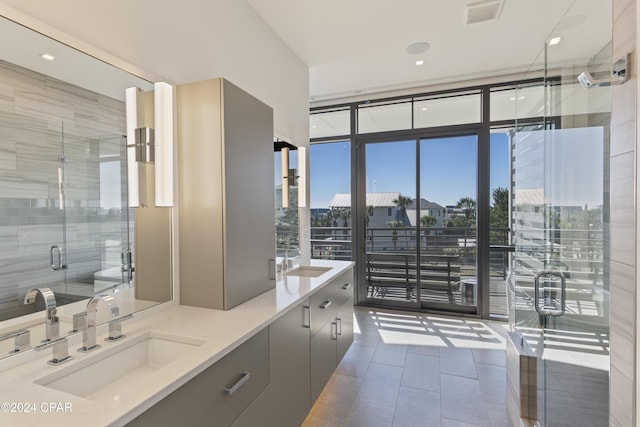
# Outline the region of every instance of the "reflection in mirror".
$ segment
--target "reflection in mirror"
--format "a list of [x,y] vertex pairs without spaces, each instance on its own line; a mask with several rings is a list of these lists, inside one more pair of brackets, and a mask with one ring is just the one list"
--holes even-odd
[[274,185],[275,189],[276,255],[280,263],[283,259],[291,259],[299,255],[298,208],[298,154],[297,147],[277,139],[274,143],[274,172],[275,180]]
[[[153,241],[153,251],[142,258],[156,258],[167,264],[159,270],[169,272],[160,283],[138,283],[136,246],[148,247],[144,238],[150,234],[147,226],[139,233],[133,209],[128,205],[125,94],[126,87],[136,86],[151,91],[152,84],[7,19],[0,17],[0,34],[11,43],[4,46],[0,66],[0,249],[0,322],[35,312],[34,305],[23,304],[25,293],[32,288],[49,288],[54,292],[57,306],[77,302],[67,310],[59,310],[61,325],[60,332],[63,336],[71,327],[71,315],[86,308],[86,300],[96,295],[116,295],[122,315],[171,299],[171,209],[163,208],[153,224],[159,228],[153,233],[162,237]],[[43,314],[35,318],[29,315],[22,324],[19,319],[0,324],[0,334],[45,321]],[[12,339],[0,343],[0,358],[8,354],[13,345]],[[40,297],[35,302],[36,312],[45,309]],[[39,327],[30,340],[36,343],[40,338]],[[154,296],[147,299],[137,291],[138,284],[144,290],[143,294]],[[152,272],[153,266],[148,262],[143,270]],[[157,274],[146,274],[153,281]]]

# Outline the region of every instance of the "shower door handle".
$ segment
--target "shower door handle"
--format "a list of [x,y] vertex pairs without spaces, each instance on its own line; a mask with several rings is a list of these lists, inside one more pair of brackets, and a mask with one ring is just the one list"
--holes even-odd
[[[544,270],[537,273],[534,278],[534,301],[535,309],[540,315],[556,317],[561,316],[565,313],[566,299],[566,280],[562,272],[549,270]],[[560,309],[550,309],[545,307],[544,302],[541,304],[541,299],[543,302],[545,298],[541,298],[540,291],[541,290],[540,283],[540,277],[557,276],[560,280]]]
[[57,245],[52,245],[50,249],[50,265],[53,270],[58,270],[65,269],[66,265],[62,264],[62,259],[61,248]]
[[133,273],[134,269],[133,265],[132,252],[129,248],[126,253],[122,252],[121,255],[121,261],[122,265],[121,270],[122,272],[127,274],[127,280],[130,281],[133,279]]

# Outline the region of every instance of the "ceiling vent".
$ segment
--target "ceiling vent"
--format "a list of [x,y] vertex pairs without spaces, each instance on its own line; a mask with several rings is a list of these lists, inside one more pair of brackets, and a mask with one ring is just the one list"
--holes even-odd
[[467,4],[467,16],[466,25],[497,19],[500,14],[503,4],[503,0],[485,0],[481,1],[475,2]]

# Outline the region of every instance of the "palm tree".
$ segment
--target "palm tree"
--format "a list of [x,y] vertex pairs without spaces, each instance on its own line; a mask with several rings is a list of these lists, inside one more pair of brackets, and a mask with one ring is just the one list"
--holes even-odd
[[[475,200],[469,197],[462,197],[457,203],[458,208],[462,209],[465,216],[465,227],[470,227],[470,222],[472,218],[475,218],[476,204]],[[467,246],[467,231],[465,228],[464,233],[464,249],[466,252]]]
[[429,215],[423,215],[420,219],[420,225],[424,228],[425,244],[425,249],[427,245],[427,237],[429,232],[429,228],[437,223],[437,218],[433,216]]
[[[406,226],[406,223],[408,219],[406,208],[413,202],[413,198],[399,194],[397,198],[391,201],[399,208],[401,218],[400,222],[402,226]],[[407,231],[405,227],[405,238],[406,248],[410,247],[409,246],[408,241]]]
[[367,206],[367,211],[366,224],[368,227],[370,220],[370,218],[373,216],[374,212],[374,206],[370,205]]
[[332,208],[327,212],[326,217],[329,221],[329,226],[336,227],[338,226],[337,221],[337,217],[338,219],[340,215],[339,210],[340,209]]
[[462,197],[457,203],[457,207],[463,210],[467,224],[469,224],[470,220],[475,217],[476,205],[476,201],[469,197]]
[[413,201],[413,199],[407,196],[404,196],[400,194],[397,198],[392,200],[392,201],[399,209],[401,216],[401,221],[403,225],[406,225],[405,218],[407,218],[407,214],[406,209]]
[[[366,229],[369,230],[369,226],[370,220],[374,213],[374,206],[372,205],[368,205],[367,208],[366,225]],[[371,250],[373,250],[373,232],[374,231],[370,230],[370,234]]]
[[349,221],[351,214],[351,212],[349,208],[342,208],[339,213],[341,220],[342,218],[344,230],[343,228],[343,233],[345,237],[345,241],[348,233],[348,227]]
[[398,248],[397,247],[397,232],[396,228],[400,228],[403,224],[399,221],[393,221],[388,224],[393,228],[392,233],[392,242],[394,246],[394,249]]

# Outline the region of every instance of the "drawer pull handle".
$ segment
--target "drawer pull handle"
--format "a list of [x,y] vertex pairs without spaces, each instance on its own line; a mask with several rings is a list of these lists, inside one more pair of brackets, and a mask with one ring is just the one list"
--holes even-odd
[[322,309],[327,309],[332,303],[332,301],[328,300],[330,301],[325,301],[324,303],[319,306]]
[[337,340],[338,338],[338,327],[337,322],[331,322],[332,328],[332,334],[331,339],[333,340]]
[[349,290],[351,287],[352,286],[351,283],[346,283],[348,284],[344,284],[342,287],[343,290]]
[[337,324],[336,331],[336,335],[338,336],[342,335],[342,323],[341,318],[336,318]]
[[250,378],[250,372],[243,372],[242,376],[232,387],[224,389],[225,394],[231,396],[237,392]]
[[305,320],[303,320],[303,327],[305,328],[309,328],[312,326],[310,325],[311,319],[311,315],[310,306],[303,306],[304,311],[305,309],[306,315]]

